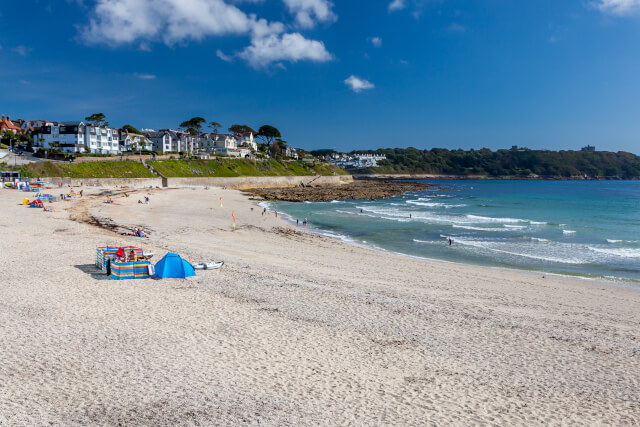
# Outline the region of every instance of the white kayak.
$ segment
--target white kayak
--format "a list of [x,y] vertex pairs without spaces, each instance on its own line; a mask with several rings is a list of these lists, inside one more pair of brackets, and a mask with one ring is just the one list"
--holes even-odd
[[224,261],[219,261],[221,262],[215,262],[203,263],[195,264],[194,263],[193,268],[197,270],[205,270],[218,269],[224,265]]

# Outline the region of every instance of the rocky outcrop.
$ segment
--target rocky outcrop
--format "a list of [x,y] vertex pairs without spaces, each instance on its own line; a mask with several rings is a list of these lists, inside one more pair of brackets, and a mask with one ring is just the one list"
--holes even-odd
[[322,201],[327,201],[339,199],[360,199],[371,200],[398,196],[410,191],[419,191],[430,187],[431,185],[417,182],[411,182],[376,180],[358,180],[351,183],[339,185],[313,185],[310,187],[305,186],[282,188],[256,188],[248,190],[263,198],[268,200],[289,201],[296,202],[311,201],[315,202]]

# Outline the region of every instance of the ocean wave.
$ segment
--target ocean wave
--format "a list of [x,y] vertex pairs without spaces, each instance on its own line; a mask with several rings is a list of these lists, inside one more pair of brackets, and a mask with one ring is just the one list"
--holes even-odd
[[508,231],[508,229],[502,228],[487,228],[470,226],[453,224],[452,227],[455,228],[471,230],[477,231],[498,232],[503,232]]
[[503,226],[510,229],[523,229],[527,227],[525,226],[513,225],[505,224]]
[[622,240],[606,239],[608,243],[620,243],[624,241]]
[[563,229],[563,234],[575,234],[576,232],[577,231],[571,230]]
[[522,252],[518,252],[491,247],[496,242],[484,241],[476,241],[457,238],[454,242],[459,244],[466,245],[498,253],[502,253],[514,256],[556,263],[569,264],[583,264],[586,262],[577,258],[561,257],[561,254],[557,257]]
[[529,222],[528,220],[515,218],[499,218],[479,216],[470,214],[467,214],[466,217],[470,219],[475,220],[478,222],[487,222],[510,223],[514,223]]
[[408,204],[429,207],[438,207],[445,206],[445,203],[428,202],[413,200],[409,200],[405,202]]
[[529,237],[529,239],[533,241],[544,242],[549,242],[549,240],[548,239],[533,237]]
[[611,255],[618,257],[629,258],[640,258],[640,249],[628,248],[605,248],[595,247],[589,246],[588,249],[595,252],[604,254]]

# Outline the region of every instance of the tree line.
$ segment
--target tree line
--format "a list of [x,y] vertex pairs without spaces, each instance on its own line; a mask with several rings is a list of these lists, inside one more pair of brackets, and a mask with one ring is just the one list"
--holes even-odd
[[419,174],[511,176],[570,177],[585,177],[596,178],[601,177],[627,179],[640,177],[640,157],[628,152],[551,151],[541,150],[520,151],[503,149],[495,151],[485,148],[478,150],[451,150],[440,148],[422,150],[410,147],[405,149],[400,148],[371,150],[357,153],[384,154],[387,159],[378,162],[378,167],[366,169],[358,173]]

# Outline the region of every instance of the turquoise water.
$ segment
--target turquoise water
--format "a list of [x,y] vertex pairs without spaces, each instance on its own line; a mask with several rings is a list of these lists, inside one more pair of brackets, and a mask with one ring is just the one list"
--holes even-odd
[[[408,255],[457,262],[640,282],[640,181],[423,181],[435,185],[427,191],[410,193],[402,197],[373,201],[344,200],[321,203],[271,203],[270,208],[288,214],[292,220],[308,218],[310,228],[354,242]],[[453,244],[449,246],[448,237],[452,238]]]

